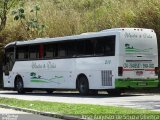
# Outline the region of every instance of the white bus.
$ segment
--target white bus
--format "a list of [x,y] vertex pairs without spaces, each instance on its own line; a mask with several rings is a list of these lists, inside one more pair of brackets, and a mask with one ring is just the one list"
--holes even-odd
[[10,43],[5,46],[5,55],[3,74],[3,78],[4,88],[8,89],[12,89],[18,91],[18,93],[23,93],[30,90],[38,89],[44,90],[50,93],[58,89],[75,89],[79,90],[80,94],[84,95],[91,94],[96,94],[100,90],[106,90],[110,94],[120,94],[124,90],[128,89],[145,88],[149,88],[158,87],[158,60],[157,39],[154,30],[149,29],[135,28],[117,28],[113,29],[109,29],[98,32],[90,33],[86,33],[79,35],[70,36],[54,38],[39,38],[34,40],[24,41],[18,41]]

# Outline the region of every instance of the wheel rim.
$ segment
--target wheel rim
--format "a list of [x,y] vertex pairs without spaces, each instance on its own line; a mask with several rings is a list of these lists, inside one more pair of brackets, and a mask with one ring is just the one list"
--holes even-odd
[[16,86],[18,90],[22,89],[22,85],[23,86],[21,81],[18,81],[17,84],[17,86]]
[[16,87],[18,91],[22,90],[23,88],[23,84],[20,78],[17,79]]

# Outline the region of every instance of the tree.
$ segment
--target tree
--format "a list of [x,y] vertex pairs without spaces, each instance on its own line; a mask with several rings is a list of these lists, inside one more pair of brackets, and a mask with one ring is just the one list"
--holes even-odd
[[19,6],[16,10],[12,11],[12,15],[14,16],[14,20],[19,21],[20,21],[20,22],[22,25],[28,36],[29,37],[31,37],[29,33],[30,32],[35,33],[37,37],[38,36],[40,37],[42,34],[45,28],[45,25],[44,24],[40,24],[40,22],[38,20],[38,13],[40,10],[40,6],[38,4],[34,5],[31,11],[29,12],[35,14],[30,16],[32,17],[30,19],[26,19],[24,5],[25,2],[21,1],[23,2],[20,2]]
[[16,5],[16,3],[20,0],[0,0],[0,32],[5,28],[7,19],[7,15],[9,11],[12,7]]

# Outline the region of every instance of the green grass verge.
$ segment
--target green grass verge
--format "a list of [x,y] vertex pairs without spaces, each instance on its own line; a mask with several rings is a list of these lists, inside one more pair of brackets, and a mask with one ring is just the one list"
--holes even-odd
[[74,115],[91,114],[156,114],[160,114],[160,112],[156,112],[147,110],[136,109],[120,107],[104,106],[99,105],[95,105],[77,104],[72,104],[60,103],[52,102],[34,101],[20,100],[16,99],[4,98],[0,98],[0,104],[3,104],[18,107],[27,108],[40,111],[48,112],[52,112],[59,113],[67,115],[67,114]]

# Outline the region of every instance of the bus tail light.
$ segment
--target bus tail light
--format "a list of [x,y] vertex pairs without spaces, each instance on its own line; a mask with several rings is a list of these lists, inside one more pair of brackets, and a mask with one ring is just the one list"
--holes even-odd
[[155,67],[155,75],[158,75],[159,71],[159,68],[157,67]]
[[118,76],[122,76],[123,74],[123,67],[118,67]]

